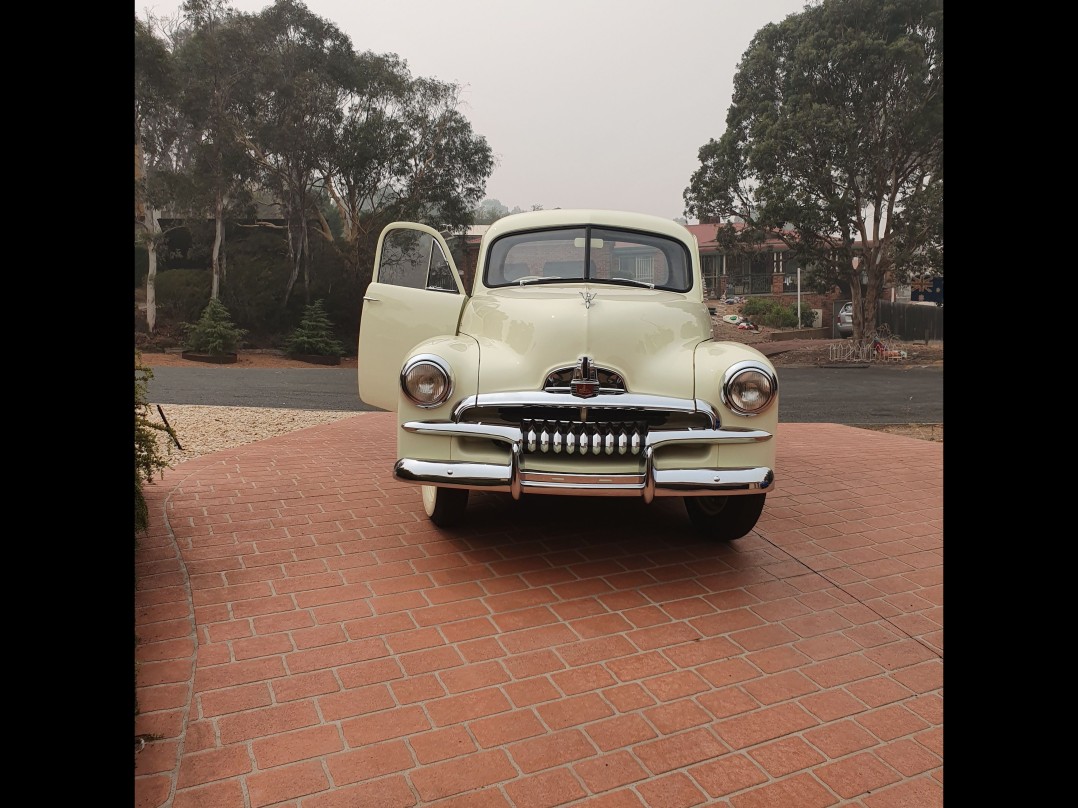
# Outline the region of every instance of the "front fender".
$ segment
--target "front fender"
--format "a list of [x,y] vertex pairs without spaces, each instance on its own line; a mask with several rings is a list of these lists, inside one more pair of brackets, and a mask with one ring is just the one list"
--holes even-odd
[[[433,408],[419,408],[403,392],[398,384],[398,401],[397,405],[398,425],[415,420],[451,420],[454,409],[462,402],[469,398],[474,399],[478,392],[480,357],[479,345],[475,339],[466,335],[436,337],[416,345],[405,357],[402,367],[413,357],[422,354],[433,354],[443,359],[449,366],[453,385],[451,394],[444,404]],[[426,436],[409,433],[398,427],[398,456],[428,459],[451,459],[451,438]]]
[[756,363],[777,377],[774,366],[765,355],[751,346],[734,342],[710,341],[699,344],[695,352],[695,398],[712,403],[721,414],[723,426],[741,426],[754,429],[764,429],[773,432],[778,422],[778,392],[769,407],[759,414],[747,416],[734,412],[722,403],[721,388],[725,372],[735,364],[748,361]]

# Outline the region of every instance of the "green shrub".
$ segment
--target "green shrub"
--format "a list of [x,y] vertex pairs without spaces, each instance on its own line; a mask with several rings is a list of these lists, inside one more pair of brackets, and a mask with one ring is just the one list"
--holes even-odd
[[305,307],[303,318],[299,326],[288,338],[285,344],[285,351],[289,356],[304,355],[313,355],[339,358],[343,352],[343,344],[333,336],[333,326],[325,310],[323,302],[320,300]]
[[[799,322],[796,307],[771,298],[753,297],[746,300],[740,308],[741,315],[757,324],[773,328],[796,328]],[[811,310],[809,316],[809,325],[812,321]]]
[[148,510],[143,491],[143,484],[150,482],[167,467],[172,445],[166,443],[163,450],[158,439],[158,433],[163,431],[172,436],[172,432],[167,426],[150,421],[147,397],[147,383],[153,376],[152,370],[141,365],[141,355],[136,349],[135,356],[135,390],[134,399],[135,419],[134,442],[135,492],[134,519],[134,532],[137,542],[137,536],[148,528]]
[[159,319],[178,323],[192,321],[199,317],[211,295],[212,272],[205,270],[177,269],[158,273],[155,278],[155,295],[157,315]]
[[293,290],[292,301],[298,299],[293,320],[289,321],[288,313],[281,304],[291,271],[287,240],[277,233],[258,231],[239,235],[227,242],[227,270],[221,286],[221,300],[228,308],[238,325],[257,335],[282,335],[298,320],[303,297],[301,276]]
[[365,262],[366,275],[354,273],[332,246],[315,239],[311,251],[312,263],[311,267],[312,283],[309,300],[323,300],[325,309],[335,328],[335,334],[346,343],[346,355],[354,353],[358,334],[358,325],[363,302],[362,297],[370,278],[371,261]]
[[749,319],[758,318],[771,309],[771,299],[754,297],[749,297],[743,301],[738,310],[741,316]]
[[799,323],[796,306],[776,302],[772,310],[767,316],[765,321],[765,325],[775,328],[796,328]]
[[196,353],[219,355],[236,352],[244,336],[248,332],[235,326],[226,307],[218,299],[210,299],[197,323],[187,325],[184,350]]

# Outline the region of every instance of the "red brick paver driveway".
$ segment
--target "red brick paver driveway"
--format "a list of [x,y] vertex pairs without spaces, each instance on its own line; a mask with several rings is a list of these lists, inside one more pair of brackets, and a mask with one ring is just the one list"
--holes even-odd
[[137,553],[138,733],[146,741],[135,757],[135,796],[138,807],[303,808],[425,806],[481,808],[681,806],[926,808],[943,805],[942,444],[835,425],[781,424],[776,487],[753,534],[725,546],[692,535],[680,501],[530,497],[514,503],[507,495],[472,495],[467,527],[441,531],[425,520],[418,489],[392,480],[394,415],[370,413],[186,462],[147,489],[153,522]]

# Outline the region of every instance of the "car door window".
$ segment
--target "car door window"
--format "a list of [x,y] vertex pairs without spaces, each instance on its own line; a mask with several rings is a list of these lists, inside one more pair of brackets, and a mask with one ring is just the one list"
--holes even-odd
[[387,233],[383,241],[378,273],[378,282],[386,284],[410,288],[454,292],[458,292],[449,264],[438,242],[430,235],[416,230],[401,228]]
[[441,291],[457,293],[457,288],[449,265],[439,245],[434,239],[430,238],[431,246],[431,261],[426,288]]

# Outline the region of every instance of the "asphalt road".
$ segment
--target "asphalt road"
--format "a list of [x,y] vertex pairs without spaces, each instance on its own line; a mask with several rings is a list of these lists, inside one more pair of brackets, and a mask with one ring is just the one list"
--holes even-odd
[[[780,396],[780,421],[791,423],[887,424],[898,423],[943,423],[943,367],[937,366],[900,368],[874,366],[833,368],[795,367],[778,369]],[[149,403],[339,411],[361,411],[374,410],[360,400],[355,369],[262,369],[155,367],[147,388]]]

